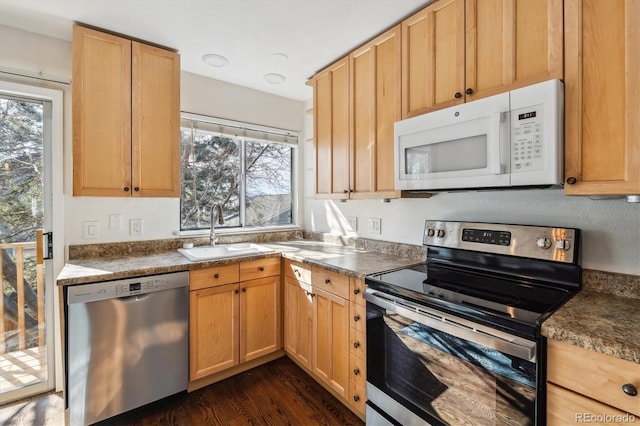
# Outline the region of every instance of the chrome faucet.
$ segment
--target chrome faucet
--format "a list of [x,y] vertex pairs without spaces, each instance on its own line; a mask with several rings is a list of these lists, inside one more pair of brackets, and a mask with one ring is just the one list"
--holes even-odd
[[224,218],[223,218],[221,205],[217,204],[213,204],[211,209],[210,218],[211,225],[210,230],[210,246],[214,246],[218,240],[215,233],[215,228],[216,220],[220,225],[224,224]]

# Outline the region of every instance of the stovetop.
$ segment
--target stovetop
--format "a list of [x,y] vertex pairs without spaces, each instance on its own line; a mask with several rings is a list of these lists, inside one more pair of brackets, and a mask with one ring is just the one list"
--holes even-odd
[[[577,252],[579,234],[577,230],[559,232],[557,228],[528,227],[511,225],[426,221],[424,242],[429,247],[426,262],[417,265],[370,275],[365,280],[369,288],[400,297],[474,321],[528,337],[539,335],[540,324],[580,289],[580,279]],[[553,250],[547,246],[546,238],[552,239]],[[573,250],[565,250],[568,239]],[[530,247],[532,241],[536,248]]]

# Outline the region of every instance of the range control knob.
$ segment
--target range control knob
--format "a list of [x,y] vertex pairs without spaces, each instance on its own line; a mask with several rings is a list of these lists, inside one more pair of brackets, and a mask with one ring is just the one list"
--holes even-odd
[[545,237],[542,237],[538,239],[536,243],[538,247],[545,249],[549,249],[551,246],[551,240]]
[[442,238],[445,236],[445,231],[441,229],[440,228],[437,232],[437,237]]
[[568,240],[562,239],[558,239],[555,244],[555,248],[559,250],[566,251],[570,249],[570,243]]
[[427,236],[429,237],[433,237],[435,234],[435,230],[433,228],[429,228],[427,231]]

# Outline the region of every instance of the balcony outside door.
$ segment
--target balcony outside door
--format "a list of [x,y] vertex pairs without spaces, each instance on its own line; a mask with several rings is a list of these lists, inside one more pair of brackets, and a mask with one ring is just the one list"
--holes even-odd
[[[53,295],[55,288],[52,263],[45,260],[48,251],[43,243],[42,231],[52,231],[52,147],[53,133],[62,123],[54,123],[52,109],[61,107],[61,92],[39,88],[0,82],[0,269],[2,273],[2,292],[0,296],[0,404],[51,390],[54,384],[53,339]],[[61,112],[56,114],[56,120],[61,119]]]

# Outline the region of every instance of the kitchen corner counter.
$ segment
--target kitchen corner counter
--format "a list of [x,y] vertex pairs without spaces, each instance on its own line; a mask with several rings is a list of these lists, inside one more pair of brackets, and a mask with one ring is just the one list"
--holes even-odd
[[[587,349],[640,364],[640,298],[635,294],[631,294],[627,297],[620,294],[612,294],[594,290],[586,281],[582,290],[542,324],[542,334],[551,339],[562,341]],[[640,289],[640,277],[630,276],[623,276],[628,282],[628,289]]]
[[283,257],[305,263],[318,266],[357,278],[362,280],[368,274],[420,263],[421,259],[410,258],[317,241],[295,240],[286,242],[259,243],[274,250],[274,252],[247,255],[201,262],[191,262],[175,250],[149,254],[132,254],[119,257],[108,257],[73,259],[66,264],[57,279],[57,285],[62,286],[104,281],[190,270],[254,259],[270,257]]

